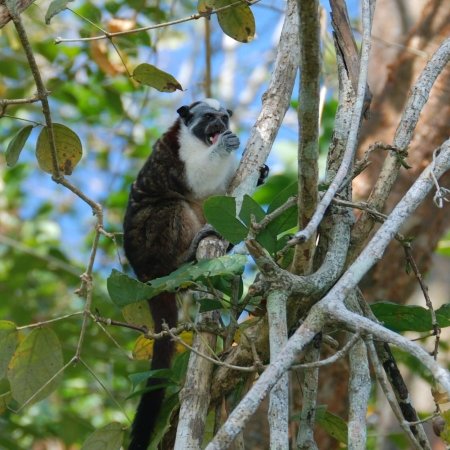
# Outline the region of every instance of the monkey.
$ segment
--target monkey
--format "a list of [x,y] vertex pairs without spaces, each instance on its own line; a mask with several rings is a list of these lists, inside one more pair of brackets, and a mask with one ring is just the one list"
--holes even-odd
[[[196,245],[204,235],[205,219],[202,208],[203,203],[209,196],[224,194],[237,167],[236,151],[240,144],[239,138],[229,128],[229,122],[232,112],[226,109],[215,99],[206,99],[178,108],[178,117],[172,125],[156,142],[150,155],[131,186],[123,227],[123,241],[125,254],[138,279],[143,282],[167,275],[195,256]],[[132,426],[129,450],[145,450],[149,444],[164,397],[164,388],[159,387],[165,380],[149,378],[147,382],[147,390],[141,397]],[[175,293],[164,292],[148,301],[154,324],[154,333],[160,333],[164,321],[170,329],[176,326],[178,317]],[[174,351],[174,344],[169,336],[154,341],[151,370],[169,368]]]

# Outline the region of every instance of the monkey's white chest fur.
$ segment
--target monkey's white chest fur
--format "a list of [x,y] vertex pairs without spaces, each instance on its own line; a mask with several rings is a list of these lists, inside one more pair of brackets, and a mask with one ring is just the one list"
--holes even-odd
[[218,143],[208,146],[192,134],[187,127],[182,126],[180,131],[179,142],[180,142],[179,155],[180,159],[185,163],[185,174],[187,183],[193,193],[195,198],[199,199],[203,199],[213,195],[219,195],[225,193],[229,183],[237,168],[237,160],[234,152],[228,152],[219,148]]

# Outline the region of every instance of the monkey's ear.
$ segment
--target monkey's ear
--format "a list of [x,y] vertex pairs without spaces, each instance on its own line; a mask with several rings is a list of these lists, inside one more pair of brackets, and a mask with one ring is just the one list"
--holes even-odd
[[181,106],[177,111],[177,112],[181,118],[187,118],[189,115],[189,110],[190,110],[189,106]]
[[227,109],[227,114],[228,112],[229,117],[232,117],[233,113],[233,111],[229,109]]

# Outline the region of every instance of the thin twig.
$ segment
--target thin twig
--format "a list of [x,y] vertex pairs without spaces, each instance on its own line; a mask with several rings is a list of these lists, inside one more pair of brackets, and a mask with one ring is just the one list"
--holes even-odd
[[257,233],[263,230],[274,220],[283,214],[287,210],[295,205],[297,201],[297,196],[294,196],[287,199],[285,203],[276,209],[272,212],[266,215],[261,221],[256,223],[252,221],[251,225],[253,230]]
[[302,369],[317,368],[332,364],[340,359],[344,358],[352,347],[357,341],[361,337],[361,333],[356,333],[352,335],[352,336],[343,347],[331,356],[319,361],[309,363],[297,364],[292,366],[291,369]]
[[109,326],[116,326],[131,329],[141,333],[147,338],[157,340],[167,336],[178,335],[186,331],[204,331],[221,336],[223,335],[223,330],[216,327],[212,327],[203,325],[196,325],[192,323],[182,323],[169,330],[164,329],[158,333],[151,332],[145,325],[142,326],[114,320],[109,318],[105,318],[95,314],[90,315],[94,321]]
[[26,98],[18,99],[0,99],[0,117],[3,117],[6,109],[9,105],[29,104],[34,103],[40,101],[40,99],[38,96],[34,95],[34,96]]
[[31,123],[36,126],[45,126],[45,124],[37,121],[20,117],[6,114],[0,114],[0,118],[4,118],[3,117],[12,119],[26,122]]
[[171,330],[166,328],[165,330],[172,338],[175,341],[196,354],[201,357],[207,360],[216,365],[225,367],[227,368],[244,372],[253,372],[257,371],[257,368],[253,366],[249,367],[244,367],[232,365],[211,357],[205,354],[198,351],[191,346],[185,342],[179,337],[171,332]]
[[37,96],[42,105],[42,109],[47,127],[48,138],[52,161],[53,173],[56,178],[61,178],[61,173],[59,167],[51,115],[49,103],[47,98],[49,94],[44,84],[32,49],[25,29],[17,9],[17,4],[12,0],[5,0],[5,4],[10,14],[23,48],[37,88]]
[[107,394],[122,413],[130,424],[131,424],[131,420],[128,416],[126,412],[121,403],[117,400],[116,399],[112,393],[108,388],[97,375],[91,367],[81,358],[79,358],[79,361],[88,371],[101,387]]
[[[405,255],[409,265],[413,271],[422,291],[427,307],[430,312],[433,330],[433,333],[435,337],[435,342],[434,349],[432,353],[435,360],[437,360],[438,351],[441,332],[441,328],[438,323],[435,311],[430,297],[428,292],[428,288],[424,281],[419,269],[412,254],[411,248],[411,244],[408,242],[404,242],[403,245]],[[437,408],[439,406],[436,404]]]
[[99,40],[104,39],[110,39],[119,36],[123,36],[137,33],[171,26],[190,21],[197,20],[204,17],[208,17],[213,14],[244,4],[251,6],[262,0],[257,0],[247,1],[239,0],[228,5],[203,13],[194,14],[184,18],[182,18],[164,23],[147,26],[134,29],[115,32],[110,32],[104,31],[104,35],[81,38],[76,38],[66,39],[58,37],[54,41],[56,45],[64,42],[82,42]]
[[90,316],[91,318],[105,334],[113,343],[129,360],[133,360],[133,356],[119,344],[119,343],[106,328],[101,322],[95,320],[95,315],[91,313]]
[[46,325],[52,323],[70,318],[82,315],[84,311],[79,311],[77,312],[71,313],[66,315],[51,319],[37,322],[26,325],[16,327],[17,330],[27,329],[38,328]]

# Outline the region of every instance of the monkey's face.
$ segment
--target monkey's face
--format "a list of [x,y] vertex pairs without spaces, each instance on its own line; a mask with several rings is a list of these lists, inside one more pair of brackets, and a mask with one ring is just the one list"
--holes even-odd
[[231,111],[227,110],[221,106],[217,100],[207,99],[201,102],[196,102],[189,106],[183,106],[177,110],[183,122],[192,134],[208,146],[214,145],[217,141],[220,135],[229,129],[229,118],[231,115]]

